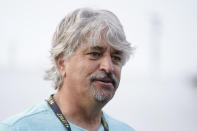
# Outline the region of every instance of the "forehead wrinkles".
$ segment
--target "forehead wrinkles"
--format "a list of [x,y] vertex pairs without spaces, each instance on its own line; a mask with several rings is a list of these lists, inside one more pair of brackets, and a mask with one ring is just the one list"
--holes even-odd
[[109,34],[108,30],[109,32],[108,28],[103,29],[100,33],[97,32],[95,36],[94,33],[90,32],[87,33],[83,39],[82,38],[81,44],[88,44],[96,46],[99,45],[100,47],[101,43],[105,43],[110,46],[113,50],[117,50],[118,52],[122,52],[121,54],[125,53],[124,52],[123,45],[122,46],[122,41],[121,41],[117,38],[111,34],[114,37],[110,37],[109,39]]
[[84,38],[81,39],[79,46],[80,46],[84,47],[83,46],[87,47],[87,45],[91,48],[97,50],[102,50],[107,48],[107,44],[109,46],[111,50],[118,54],[122,54],[123,52],[123,50],[115,45],[110,43],[109,44],[106,38],[106,34],[103,30],[103,33],[99,36],[102,36],[97,38],[92,38],[89,33],[90,33],[90,32],[85,35]]
[[[105,49],[104,52],[106,49],[108,45],[110,48],[110,53],[116,55],[120,55],[122,59],[122,63],[124,63],[125,57],[125,50],[121,47],[123,46],[117,46],[119,45],[122,44],[117,41],[115,43],[113,42],[109,42],[107,37],[108,37],[106,33],[107,33],[108,30],[106,29],[102,31],[97,37],[93,37],[91,31],[86,33],[81,39],[79,45],[78,44],[77,48],[81,47],[85,49],[82,50],[85,52],[89,50],[93,50],[102,51],[104,50],[97,49],[97,47],[101,47]],[[92,47],[96,47],[96,48],[92,48]],[[118,43],[120,44],[117,45],[117,43]]]
[[88,44],[85,44],[81,45],[85,52],[88,51],[98,51],[103,53],[107,51],[108,49],[111,55],[112,54],[123,56],[121,55],[123,54],[122,51],[118,50],[115,49],[108,44],[106,45],[99,44],[97,45]]

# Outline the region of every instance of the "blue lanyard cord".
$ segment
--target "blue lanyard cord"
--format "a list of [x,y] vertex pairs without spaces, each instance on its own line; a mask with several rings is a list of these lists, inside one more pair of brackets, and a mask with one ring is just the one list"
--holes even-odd
[[[47,101],[48,104],[58,118],[64,126],[68,131],[71,131],[71,129],[70,125],[67,120],[62,113],[60,109],[56,103],[53,97],[53,94],[52,94]],[[107,123],[102,113],[101,122],[104,128],[104,131],[109,131],[109,128]]]

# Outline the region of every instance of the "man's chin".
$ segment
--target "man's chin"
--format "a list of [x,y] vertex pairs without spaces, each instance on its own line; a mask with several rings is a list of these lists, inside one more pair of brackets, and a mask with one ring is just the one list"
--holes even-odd
[[95,89],[94,87],[93,91],[94,89],[93,94],[93,95],[96,101],[104,103],[106,103],[112,99],[115,93],[115,92],[108,87],[102,87],[99,89]]

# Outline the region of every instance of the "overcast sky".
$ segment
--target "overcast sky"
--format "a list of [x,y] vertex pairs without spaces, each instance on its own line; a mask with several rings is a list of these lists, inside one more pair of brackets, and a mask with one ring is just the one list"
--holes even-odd
[[48,97],[53,91],[50,83],[43,80],[44,73],[50,66],[49,53],[52,35],[57,25],[64,16],[69,12],[80,7],[87,7],[110,10],[118,16],[125,30],[128,41],[136,45],[137,49],[135,54],[123,69],[121,83],[114,99],[103,109],[109,114],[129,124],[139,131],[197,131],[197,101],[197,42],[196,35],[197,33],[196,0],[74,0],[70,1],[64,0],[19,0],[15,1],[11,0],[0,0],[0,76],[1,90],[0,94],[1,98],[0,120],[7,118],[9,116],[20,112],[34,104],[41,102],[44,98]]

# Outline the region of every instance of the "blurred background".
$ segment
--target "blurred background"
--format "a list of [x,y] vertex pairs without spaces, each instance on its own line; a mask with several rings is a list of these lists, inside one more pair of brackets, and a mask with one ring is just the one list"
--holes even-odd
[[41,103],[45,99],[54,92],[50,82],[42,80],[45,72],[50,66],[49,52],[53,33],[60,20],[69,12],[80,7],[90,7],[100,9],[106,9],[115,13],[119,18],[123,26],[128,40],[136,45],[137,49],[135,54],[123,69],[121,83],[115,97],[104,108],[105,112],[127,123],[139,131],[197,131],[197,35],[197,19],[196,15],[197,9],[197,1],[193,0],[74,0],[70,1],[66,0],[5,0],[0,0],[0,104],[0,121],[10,116],[18,113],[35,104]]

